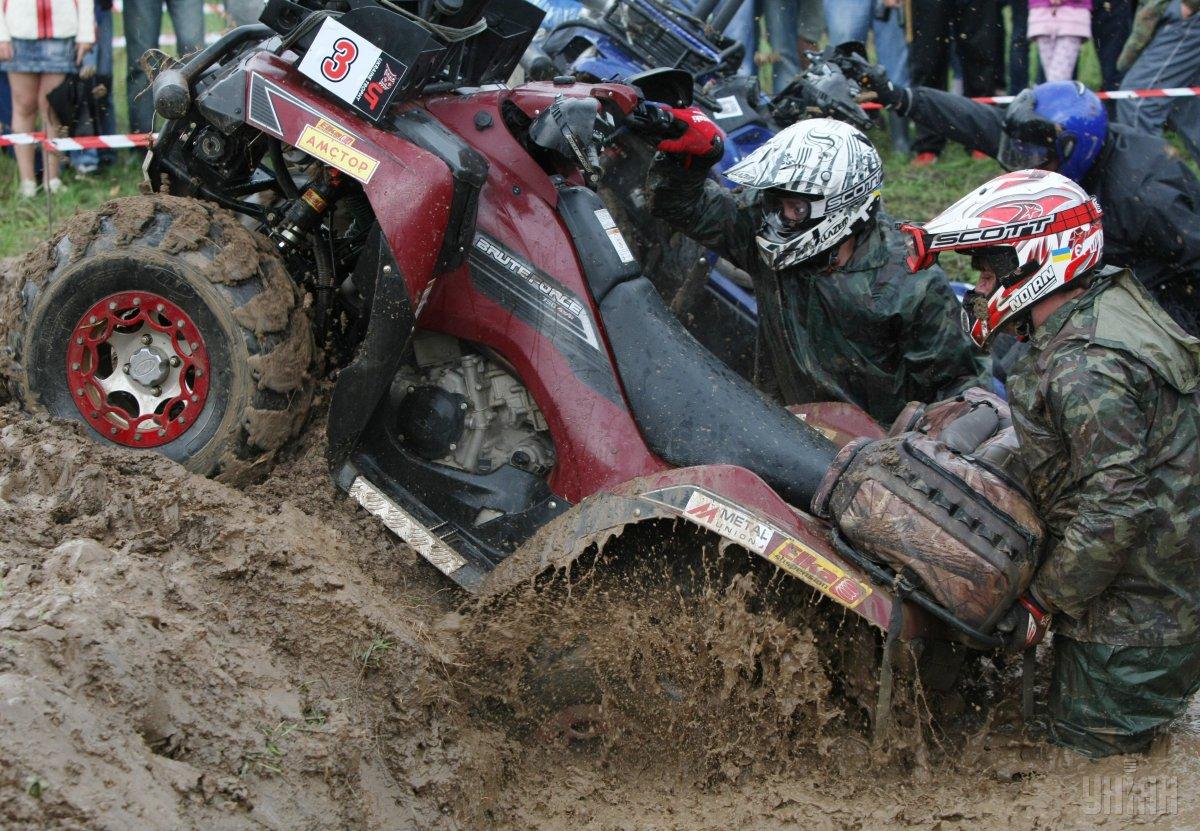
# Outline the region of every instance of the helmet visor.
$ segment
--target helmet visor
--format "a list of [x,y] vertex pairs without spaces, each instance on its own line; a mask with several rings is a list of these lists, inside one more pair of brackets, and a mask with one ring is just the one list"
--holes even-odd
[[1008,287],[1012,279],[1017,276],[1020,263],[1015,249],[1010,246],[991,246],[983,248],[973,249],[968,251],[971,257],[971,267],[977,271],[990,273],[1001,285]]
[[763,194],[763,210],[767,224],[783,237],[791,236],[812,226],[813,208],[812,200],[801,195],[771,190]]
[[1036,142],[1011,138],[1006,134],[1002,134],[997,158],[1000,164],[1007,170],[1012,171],[1030,169],[1050,169],[1054,156],[1049,147]]

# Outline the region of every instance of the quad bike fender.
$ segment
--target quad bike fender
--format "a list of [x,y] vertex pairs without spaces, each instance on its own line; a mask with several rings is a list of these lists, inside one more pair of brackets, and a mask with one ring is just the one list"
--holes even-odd
[[[553,29],[541,44],[543,51],[559,66],[576,73],[586,73],[597,78],[626,78],[639,72],[645,68],[641,62],[634,60],[624,39],[616,32],[607,33],[599,29],[608,27],[603,24],[589,23],[585,25],[574,24],[568,21]],[[590,48],[594,51],[589,55],[583,54]]]
[[461,263],[466,241],[473,236],[477,195],[486,175],[487,161],[422,112],[406,112],[395,118],[394,131],[381,130],[323,95],[285,59],[260,50],[249,57],[244,68],[246,87],[246,119],[249,124],[299,149],[361,184],[387,237],[414,308],[418,307],[438,274]]
[[[593,544],[601,546],[637,523],[669,518],[692,523],[768,561],[837,604],[856,613],[884,631],[888,630],[894,599],[888,588],[872,584],[865,574],[838,555],[830,541],[828,525],[787,505],[767,484],[746,468],[728,465],[711,465],[675,469],[632,479],[608,491],[588,497],[544,526],[539,532],[488,575],[479,590],[482,596],[497,596],[552,569],[565,569]],[[930,620],[918,609],[906,607],[900,638],[907,640],[928,634]]]
[[857,438],[881,439],[887,437],[887,432],[864,411],[856,405],[846,402],[830,401],[787,406],[787,410],[818,431],[840,448]]
[[371,301],[366,331],[351,363],[339,373],[332,395],[327,423],[327,458],[333,471],[340,470],[356,446],[403,359],[405,347],[415,322],[413,308],[403,282],[395,273],[398,267],[392,252],[377,224],[369,234],[355,273],[356,280],[371,287]]

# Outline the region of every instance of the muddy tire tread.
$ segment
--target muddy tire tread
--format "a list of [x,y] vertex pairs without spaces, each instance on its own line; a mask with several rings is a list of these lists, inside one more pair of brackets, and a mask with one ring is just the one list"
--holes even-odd
[[16,277],[20,323],[9,330],[9,380],[14,395],[28,411],[44,409],[21,364],[40,299],[87,257],[114,254],[156,258],[180,262],[186,271],[201,275],[228,303],[222,311],[243,334],[252,381],[251,394],[236,427],[213,437],[222,446],[195,456],[183,464],[195,472],[232,482],[256,479],[269,470],[280,448],[300,432],[312,403],[316,353],[305,295],[292,279],[268,240],[244,227],[233,213],[197,200],[161,195],[143,195],[113,200],[94,211],[77,214],[49,241],[37,247],[18,266]]

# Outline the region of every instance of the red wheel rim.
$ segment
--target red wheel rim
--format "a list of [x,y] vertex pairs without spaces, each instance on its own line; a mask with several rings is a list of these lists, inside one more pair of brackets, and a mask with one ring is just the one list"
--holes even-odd
[[87,423],[108,439],[128,447],[157,447],[178,438],[196,422],[206,403],[209,388],[210,368],[205,342],[198,328],[182,309],[157,293],[129,290],[105,297],[84,313],[73,330],[67,354],[66,368],[69,388],[77,408]]

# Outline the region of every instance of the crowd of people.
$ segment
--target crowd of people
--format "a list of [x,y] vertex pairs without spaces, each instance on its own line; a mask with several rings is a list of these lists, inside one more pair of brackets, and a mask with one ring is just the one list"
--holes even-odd
[[[149,81],[144,65],[134,58],[161,46],[164,11],[168,12],[175,35],[175,52],[182,56],[202,49],[205,32],[205,0],[124,0],[122,8],[126,60],[125,65],[127,123],[118,125],[112,98],[114,68],[114,0],[7,0],[0,9],[0,93],[7,82],[8,102],[0,94],[0,132],[36,132],[56,133],[72,129],[81,112],[91,113],[80,135],[150,132],[152,125],[152,103],[146,91]],[[42,180],[35,176],[35,147],[28,145],[14,147],[18,163],[19,195],[27,199],[38,192]],[[262,7],[262,0],[225,0],[224,15],[232,25],[255,22]],[[85,150],[70,154],[69,162],[77,174],[86,175],[115,158],[105,151]],[[44,182],[53,193],[64,186],[59,174],[60,159],[50,153]],[[75,105],[65,113],[51,93],[69,82],[84,92],[65,98]]]
[[[1090,38],[1095,44],[1103,90],[1200,85],[1200,26],[1193,15],[1200,0],[757,0],[748,0],[728,32],[748,42],[746,69],[770,62],[773,88],[782,89],[801,69],[804,53],[822,42],[871,41],[878,59],[895,85],[945,90],[952,71],[955,91],[970,97],[1019,92],[1035,81],[1072,79],[1082,46]],[[150,131],[152,116],[145,69],[136,58],[125,61],[128,122],[118,127],[108,95],[114,70],[113,0],[7,0],[0,15],[0,67],[11,90],[11,119],[5,119],[0,98],[0,120],[13,132],[60,129],[61,116],[48,102],[48,93],[76,72],[89,80],[84,89],[100,99],[92,129],[101,134]],[[188,54],[203,46],[204,0],[126,0],[122,10],[127,56],[138,56],[160,45],[164,9],[171,17],[178,54]],[[1136,99],[1116,105],[1115,118],[1153,136],[1172,126],[1195,157],[1200,158],[1200,102],[1195,99]],[[935,164],[945,146],[945,135],[918,122],[914,133],[905,117],[894,113],[888,122],[895,149],[913,153],[913,165]],[[262,0],[226,0],[224,11],[229,22],[238,25],[256,20]],[[18,150],[20,195],[30,197],[36,192],[33,148]],[[104,158],[89,150],[70,160],[78,173],[91,173]],[[63,186],[52,158],[47,183],[52,190]],[[767,42],[757,43],[757,19],[762,20]],[[1035,77],[1030,49],[1035,49],[1039,59]],[[1006,26],[1003,6],[1010,9]]]
[[[760,0],[768,42],[759,46],[751,31],[731,29],[729,34],[749,37],[746,44],[759,63],[772,63],[772,88],[778,92],[800,72],[803,53],[827,37],[829,43],[871,40],[877,58],[897,86],[952,90],[971,98],[1018,93],[1035,83],[1076,79],[1081,49],[1091,39],[1099,63],[1099,88],[1105,90],[1200,86],[1200,28],[1192,14],[1200,8],[1198,0]],[[1137,99],[1119,102],[1114,108],[1116,119],[1155,136],[1167,125],[1177,132],[1195,158],[1200,159],[1200,106],[1191,99]],[[936,163],[947,141],[940,132],[918,123],[912,136],[903,118],[893,118],[889,124],[895,149],[913,153],[912,164],[922,166]]]

